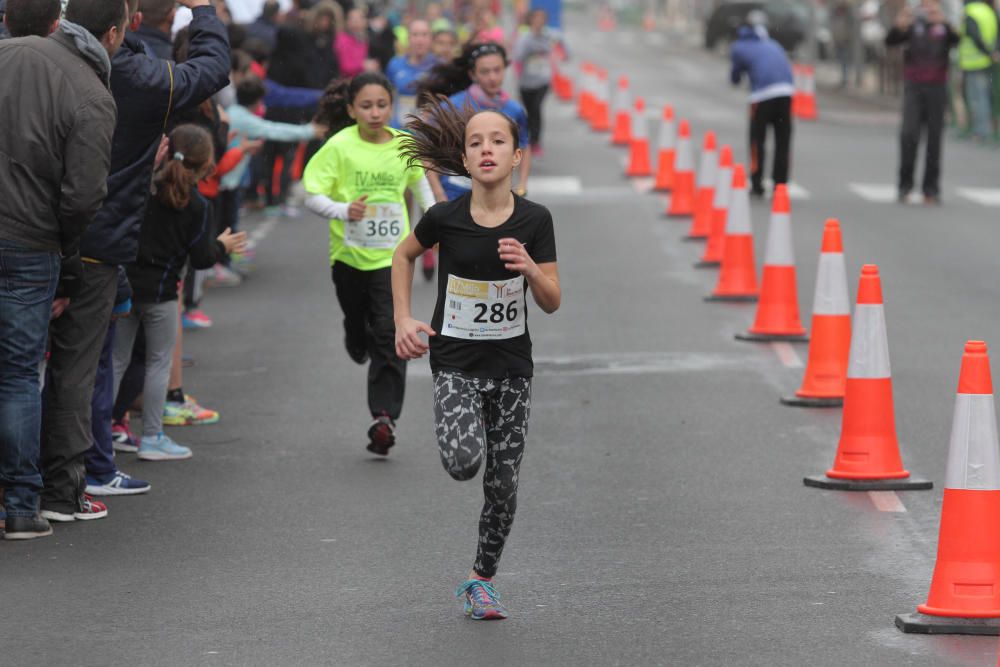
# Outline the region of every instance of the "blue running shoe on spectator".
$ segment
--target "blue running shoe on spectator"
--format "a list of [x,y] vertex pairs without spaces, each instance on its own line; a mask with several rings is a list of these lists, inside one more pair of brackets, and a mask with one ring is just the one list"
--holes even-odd
[[464,598],[464,613],[474,620],[500,620],[508,617],[508,613],[500,602],[500,597],[491,580],[471,579],[458,586],[455,597]]
[[179,460],[191,458],[193,453],[189,448],[179,445],[161,432],[158,436],[142,436],[138,452],[138,459],[152,461]]
[[120,495],[134,495],[146,493],[151,489],[151,485],[146,481],[135,479],[119,470],[102,480],[87,474],[86,478],[86,493],[95,496]]

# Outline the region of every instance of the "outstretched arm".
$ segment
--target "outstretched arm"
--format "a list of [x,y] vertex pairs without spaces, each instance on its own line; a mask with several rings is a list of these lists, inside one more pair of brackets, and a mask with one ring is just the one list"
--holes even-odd
[[396,353],[401,359],[408,360],[419,358],[428,351],[429,345],[418,335],[422,332],[430,336],[436,335],[432,328],[426,323],[416,320],[412,317],[411,306],[412,286],[415,261],[426,250],[411,232],[397,247],[393,255],[391,275],[395,326],[395,335]]

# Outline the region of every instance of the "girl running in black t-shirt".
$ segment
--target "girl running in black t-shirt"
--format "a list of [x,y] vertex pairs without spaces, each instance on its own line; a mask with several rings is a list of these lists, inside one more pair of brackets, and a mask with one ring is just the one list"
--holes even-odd
[[[497,111],[460,112],[443,97],[438,105],[427,106],[427,115],[410,123],[411,137],[404,140],[404,154],[413,162],[440,173],[472,178],[472,191],[453,201],[435,204],[394,252],[392,271],[397,354],[404,359],[416,359],[429,350],[434,382],[434,406],[437,438],[443,467],[457,480],[471,480],[485,461],[484,489],[485,501],[480,520],[477,556],[472,572],[455,594],[465,599],[465,613],[474,619],[501,619],[507,616],[492,581],[514,517],[519,469],[527,432],[533,367],[525,294],[529,288],[536,304],[548,314],[559,308],[561,296],[552,219],[548,209],[511,193],[512,172],[522,159],[517,123]],[[411,317],[411,291],[415,259],[439,243],[438,297],[430,326]]]

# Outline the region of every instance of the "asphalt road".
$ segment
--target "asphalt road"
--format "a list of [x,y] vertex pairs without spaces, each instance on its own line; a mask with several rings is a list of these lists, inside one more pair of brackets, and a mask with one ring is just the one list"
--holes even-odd
[[[224,415],[219,425],[172,430],[171,434],[196,452],[191,461],[155,465],[121,454],[121,468],[154,483],[149,495],[111,500],[107,520],[56,527],[55,537],[20,544],[0,543],[0,664],[11,665],[936,665],[994,665],[998,659],[996,638],[903,636],[893,625],[893,616],[924,602],[933,566],[951,413],[962,343],[976,337],[999,345],[996,208],[982,203],[995,183],[996,151],[947,142],[942,208],[878,203],[871,193],[894,183],[896,118],[879,106],[823,96],[820,121],[795,130],[793,222],[803,317],[808,318],[823,219],[841,217],[852,297],[861,264],[875,262],[882,270],[900,439],[907,468],[936,482],[934,491],[898,493],[903,511],[880,511],[870,496],[805,488],[801,478],[829,468],[838,439],[840,411],[786,409],[776,398],[796,388],[803,372],[771,346],[736,342],[731,335],[749,325],[754,306],[703,304],[716,274],[691,268],[702,247],[680,241],[688,225],[662,218],[666,199],[640,191],[621,176],[623,153],[573,119],[573,107],[550,101],[545,158],[537,162],[537,200],[551,207],[555,220],[565,301],[557,315],[531,317],[538,369],[529,445],[522,473],[519,512],[497,582],[513,615],[505,623],[469,623],[451,593],[472,564],[481,491],[477,482],[453,483],[438,462],[432,422],[430,374],[426,362],[412,363],[399,444],[386,462],[365,454],[364,372],[347,358],[326,258],[324,224],[315,217],[247,225],[258,232],[258,270],[240,289],[211,292],[205,305],[218,324],[185,339],[198,364],[185,376],[187,390]],[[569,33],[577,55],[629,76],[656,112],[668,100],[691,122],[696,136],[712,128],[745,159],[745,93],[728,87],[724,62],[670,39],[601,34],[579,21]],[[768,208],[758,202],[753,209],[759,261],[764,247]],[[429,317],[434,293],[422,282],[415,289],[415,311]]]

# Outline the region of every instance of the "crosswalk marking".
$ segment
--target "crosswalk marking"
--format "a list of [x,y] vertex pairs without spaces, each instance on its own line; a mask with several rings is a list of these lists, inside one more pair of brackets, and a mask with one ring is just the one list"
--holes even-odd
[[960,187],[957,190],[958,195],[983,206],[994,207],[1000,206],[1000,188],[982,188]]
[[573,195],[581,193],[583,189],[581,181],[578,177],[572,176],[532,176],[528,184],[531,195]]
[[[857,195],[866,200],[874,203],[887,204],[896,202],[898,195],[896,186],[889,183],[848,183],[849,189]],[[1000,188],[967,187],[961,186],[954,190],[959,197],[985,207],[1000,207]],[[908,197],[907,203],[921,203],[923,199],[919,192],[911,192]]]
[[[789,181],[786,185],[789,197],[793,200],[807,200],[811,198],[811,193],[799,184],[793,181]],[[769,179],[765,179],[764,183],[767,190],[773,190],[773,182]]]
[[888,512],[903,513],[907,511],[898,495],[893,491],[869,491],[868,494],[873,503],[878,510],[884,512]]
[[894,203],[897,199],[897,192],[896,187],[890,184],[854,183],[849,183],[848,186],[851,191],[866,200],[876,203]]

